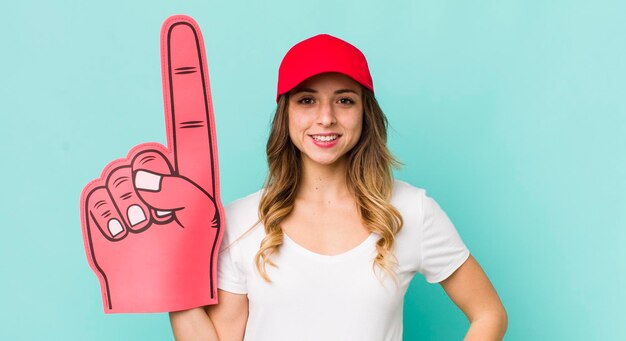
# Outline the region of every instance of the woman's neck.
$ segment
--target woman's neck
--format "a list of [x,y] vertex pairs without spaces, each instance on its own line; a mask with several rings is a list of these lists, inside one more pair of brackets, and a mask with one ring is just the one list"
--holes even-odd
[[347,171],[347,163],[344,158],[330,165],[323,165],[306,160],[302,160],[302,179],[299,185],[298,194],[298,199],[309,201],[324,202],[332,202],[351,196],[350,191],[347,185],[346,177]]

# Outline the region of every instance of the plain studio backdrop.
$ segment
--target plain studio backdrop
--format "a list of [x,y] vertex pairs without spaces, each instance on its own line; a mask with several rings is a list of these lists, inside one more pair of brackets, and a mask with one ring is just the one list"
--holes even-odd
[[[427,190],[448,213],[469,248],[493,281],[508,311],[510,322],[506,340],[626,340],[626,247],[626,26],[623,16],[626,6],[620,1],[290,1],[3,1],[0,64],[1,123],[0,236],[0,340],[172,340],[167,314],[104,315],[98,282],[88,265],[83,248],[78,205],[80,191],[109,161],[123,156],[136,144],[151,141],[165,143],[159,50],[159,29],[166,16],[181,13],[194,17],[203,31],[211,80],[219,148],[222,200],[225,204],[261,187],[266,173],[264,149],[273,109],[278,64],[289,46],[317,33],[329,33],[353,43],[368,56],[378,98],[390,121],[389,145],[404,165],[395,176]],[[428,285],[419,273],[408,290],[404,310],[405,340],[460,340],[468,324],[462,313],[450,302],[439,285]]]

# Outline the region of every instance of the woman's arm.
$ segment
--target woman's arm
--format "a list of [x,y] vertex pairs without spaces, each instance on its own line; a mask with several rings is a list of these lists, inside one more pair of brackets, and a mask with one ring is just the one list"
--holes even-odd
[[218,289],[218,297],[219,303],[215,305],[170,313],[170,320],[174,336],[177,341],[196,340],[219,341],[241,341],[243,338],[248,315],[248,302],[247,295],[235,294]]
[[507,314],[503,305],[494,288],[486,275],[476,260],[470,255],[463,265],[456,270],[450,277],[440,283],[447,294],[458,307],[460,308],[470,321],[470,327],[465,337],[466,341],[475,340],[502,340],[506,331],[508,322]]

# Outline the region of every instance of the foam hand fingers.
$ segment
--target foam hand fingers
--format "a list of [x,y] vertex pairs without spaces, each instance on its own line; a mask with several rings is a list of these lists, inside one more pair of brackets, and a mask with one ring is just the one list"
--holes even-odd
[[[115,241],[123,239],[127,234],[127,229],[125,225],[125,220],[120,213],[114,204],[112,199],[105,187],[96,187],[89,192],[86,202],[86,215],[84,223],[88,224],[87,228],[89,234],[100,233],[107,239],[111,241]],[[94,227],[98,227],[96,232]]]
[[126,226],[131,230],[135,232],[141,231],[149,226],[150,222],[150,213],[149,209],[141,199],[136,194],[132,181],[132,170],[130,166],[121,166],[112,170],[109,175],[106,182],[106,187],[118,210]]
[[[171,175],[173,172],[172,166],[163,152],[158,150],[145,150],[137,154],[133,159],[131,163],[131,170],[135,187],[139,191],[159,191],[161,186],[160,181],[161,176],[167,175]],[[161,209],[153,204],[158,204],[158,202],[153,202],[152,205],[148,203],[151,208],[151,214],[154,221],[158,223],[164,223],[171,220],[172,211],[167,209]],[[141,171],[138,175],[138,171]]]
[[170,177],[173,172],[171,165],[164,154],[156,150],[147,150],[137,154],[133,159],[132,164],[132,170],[134,186],[140,196],[148,206],[154,209],[155,218],[158,219],[170,215],[174,209],[179,208],[180,204],[175,204],[176,200],[180,198],[169,198],[170,200],[165,203],[166,198],[161,193],[163,177]]
[[183,175],[203,189],[212,197],[216,195],[216,184],[218,173],[216,140],[213,110],[203,38],[197,23],[192,18],[185,16],[172,16],[165,21],[161,34],[163,82],[165,105],[165,114],[168,137],[168,145],[174,153],[174,167],[177,173]]
[[173,213],[183,227],[189,226],[190,222],[194,221],[192,217],[202,217],[206,212],[207,207],[214,206],[210,197],[204,190],[187,178],[177,175],[172,175],[170,166],[164,155],[157,151],[148,150],[137,155],[134,159],[132,166],[132,172],[134,176],[134,185],[138,194],[145,203],[152,208],[156,216],[155,219],[168,219]]

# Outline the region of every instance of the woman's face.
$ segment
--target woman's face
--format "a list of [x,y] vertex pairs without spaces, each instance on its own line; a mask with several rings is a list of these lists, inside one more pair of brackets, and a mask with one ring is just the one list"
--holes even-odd
[[344,160],[344,156],[355,146],[359,139],[362,131],[363,113],[362,92],[360,84],[349,77],[338,73],[324,73],[307,79],[293,90],[290,94],[288,109],[289,134],[293,143],[301,152],[304,165],[311,162],[315,164],[326,165],[331,165]]

